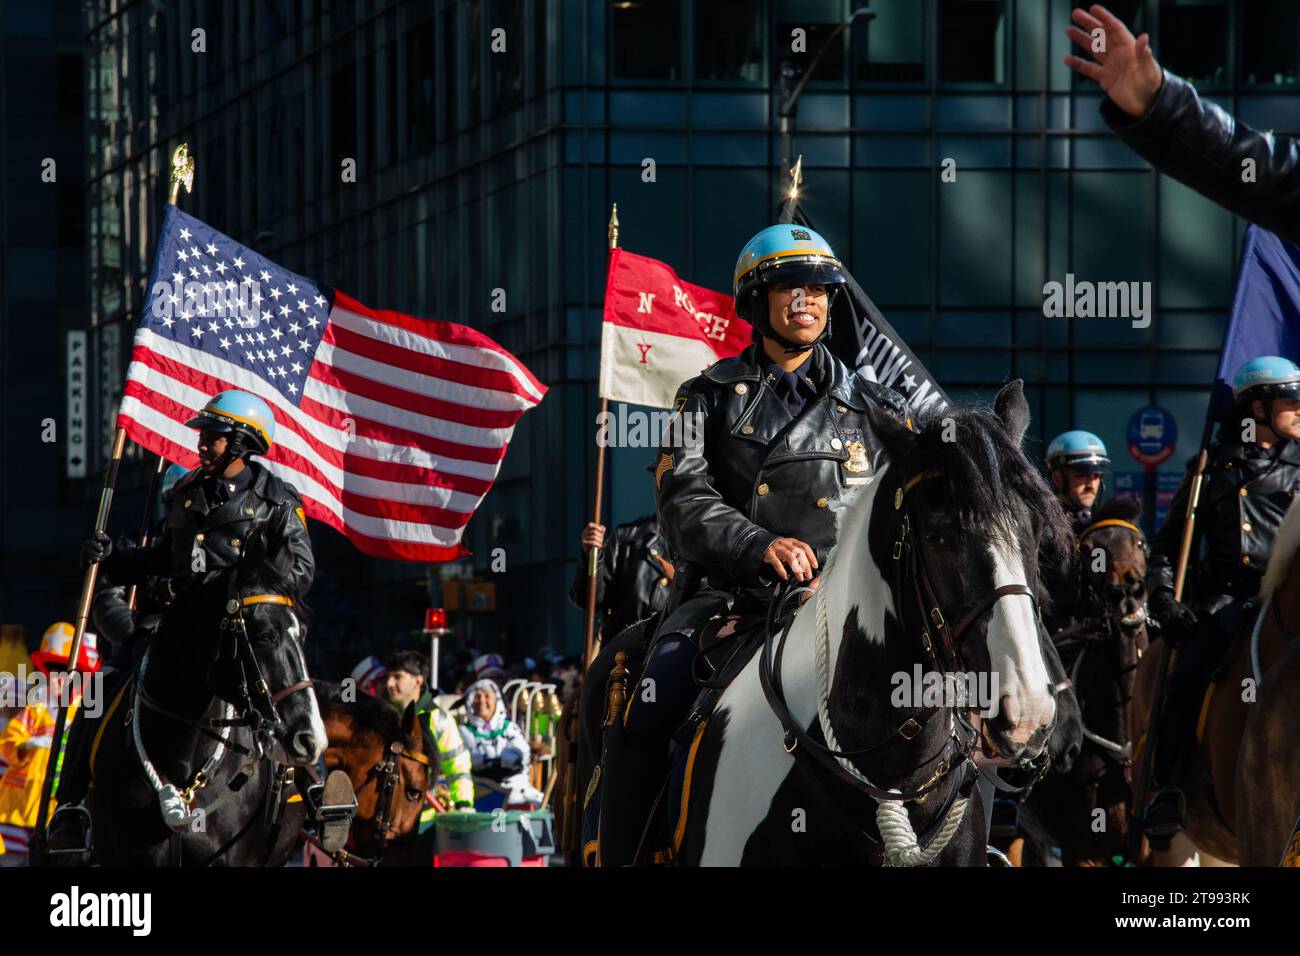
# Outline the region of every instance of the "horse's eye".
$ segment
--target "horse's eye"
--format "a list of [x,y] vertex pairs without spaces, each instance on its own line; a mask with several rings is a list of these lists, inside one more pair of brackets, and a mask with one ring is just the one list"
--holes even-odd
[[931,528],[925,531],[923,536],[926,543],[932,546],[939,547],[945,546],[947,542],[943,533],[939,529]]
[[423,799],[424,791],[419,787],[406,786],[405,793],[407,799],[412,802],[417,802]]

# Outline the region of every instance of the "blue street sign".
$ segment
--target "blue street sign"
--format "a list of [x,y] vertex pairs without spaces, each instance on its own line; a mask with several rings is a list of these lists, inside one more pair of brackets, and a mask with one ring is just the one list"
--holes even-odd
[[1130,455],[1147,469],[1152,469],[1172,456],[1177,440],[1177,427],[1174,417],[1168,410],[1155,406],[1147,406],[1136,411],[1128,422],[1127,446]]

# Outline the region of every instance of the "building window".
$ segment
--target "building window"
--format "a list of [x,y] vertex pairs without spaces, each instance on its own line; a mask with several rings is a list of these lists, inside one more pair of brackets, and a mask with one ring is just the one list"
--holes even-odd
[[613,31],[612,56],[612,76],[622,79],[678,80],[682,78],[681,52],[682,21],[680,0],[613,0],[610,11]]
[[860,82],[923,82],[925,78],[925,19],[926,5],[912,0],[872,0],[868,7],[876,14],[876,19],[850,27],[853,33],[854,79]]
[[1242,8],[1243,35],[1241,77],[1244,82],[1256,84],[1296,85],[1300,74],[1300,8],[1291,0],[1252,0]]
[[[827,46],[830,36],[848,14],[841,0],[774,0],[774,32],[772,38],[772,61],[774,75],[779,78],[786,67],[794,68],[794,83],[802,76],[820,50],[826,47],[825,53],[809,81],[842,83],[844,78],[845,45],[848,39],[842,34]],[[796,42],[800,45],[798,50],[794,49]]]
[[486,25],[490,43],[495,44],[492,34],[499,28],[504,30],[505,51],[491,53],[489,60],[490,66],[490,91],[493,115],[500,115],[516,108],[524,101],[524,76],[522,39],[524,35],[523,6],[518,0],[493,0],[490,9],[491,22]]
[[1005,79],[1005,46],[1006,13],[1004,0],[938,0],[938,23],[940,82],[1004,83]]
[[1220,85],[1227,81],[1227,44],[1229,21],[1227,5],[1223,2],[1179,2],[1163,0],[1160,15],[1160,63],[1170,71],[1201,85]]
[[762,5],[748,0],[714,0],[706,3],[696,2],[696,37],[694,75],[697,80],[724,80],[758,82],[762,79]]
[[[423,152],[432,147],[435,137],[435,120],[434,101],[436,77],[435,24],[430,20],[406,35],[405,79],[406,83],[405,93],[407,149],[414,152]],[[441,93],[450,101],[446,88]]]

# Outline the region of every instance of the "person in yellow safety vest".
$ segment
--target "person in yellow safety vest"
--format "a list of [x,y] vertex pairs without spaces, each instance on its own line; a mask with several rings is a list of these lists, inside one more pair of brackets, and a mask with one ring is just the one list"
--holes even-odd
[[[25,688],[20,681],[12,689],[26,693],[27,703],[0,731],[0,760],[7,765],[0,780],[0,867],[25,866],[31,833],[37,821],[41,793],[52,747],[59,702],[69,698],[69,720],[65,723],[64,742],[83,694],[80,682],[68,682],[66,672],[74,634],[72,624],[57,622],[44,632],[40,646],[31,656],[32,663],[44,680],[29,679]],[[95,634],[84,633],[75,669],[86,679],[100,669],[100,662]],[[56,778],[62,767],[61,755],[55,770]]]
[[470,754],[463,744],[457,721],[435,702],[433,693],[427,686],[423,657],[418,651],[396,651],[386,662],[385,690],[389,701],[400,713],[413,703],[437,760],[437,767],[449,790],[454,809],[473,809],[474,789],[471,775],[472,765]]

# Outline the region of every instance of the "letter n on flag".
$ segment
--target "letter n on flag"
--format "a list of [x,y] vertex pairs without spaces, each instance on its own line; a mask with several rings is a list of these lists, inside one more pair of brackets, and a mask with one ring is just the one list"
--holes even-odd
[[600,396],[609,400],[669,409],[680,385],[720,359],[740,353],[751,341],[750,325],[735,314],[731,296],[685,282],[666,263],[615,248],[609,262],[602,333]]

